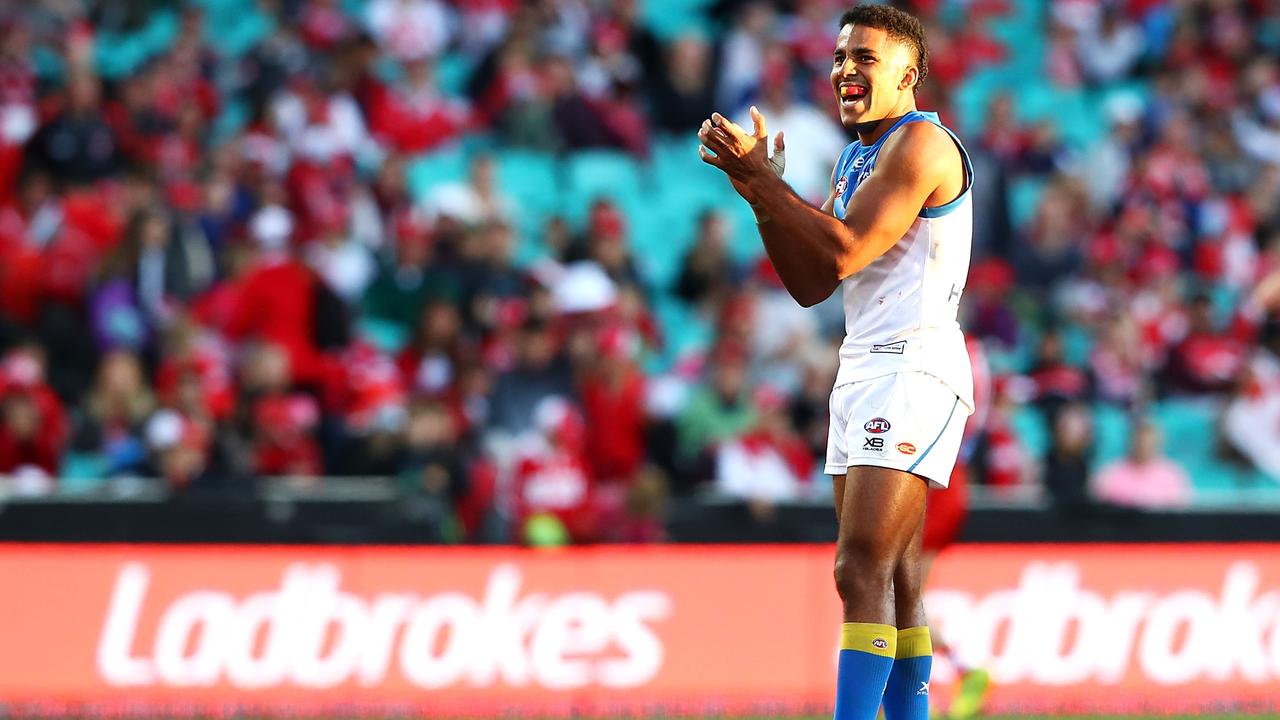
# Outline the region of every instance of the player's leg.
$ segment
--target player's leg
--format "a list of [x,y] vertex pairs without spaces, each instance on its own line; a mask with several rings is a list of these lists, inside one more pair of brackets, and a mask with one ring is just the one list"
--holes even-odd
[[897,637],[893,582],[896,569],[921,523],[927,486],[923,479],[905,471],[867,465],[848,467],[839,502],[839,528],[834,579],[843,604],[843,621],[839,658],[835,720],[874,720],[894,661]]
[[884,691],[883,706],[887,720],[927,720],[929,716],[929,684],[932,665],[932,644],[923,604],[923,580],[926,576],[923,562],[922,541],[924,534],[925,518],[923,514],[894,573],[894,600],[898,639],[893,666]]

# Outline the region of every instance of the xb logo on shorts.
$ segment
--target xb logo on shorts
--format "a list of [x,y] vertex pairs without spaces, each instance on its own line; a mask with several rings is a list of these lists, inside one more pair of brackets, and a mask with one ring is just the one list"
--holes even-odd
[[881,417],[877,417],[867,421],[864,425],[864,430],[869,433],[876,434],[881,434],[888,431],[891,426],[888,420]]

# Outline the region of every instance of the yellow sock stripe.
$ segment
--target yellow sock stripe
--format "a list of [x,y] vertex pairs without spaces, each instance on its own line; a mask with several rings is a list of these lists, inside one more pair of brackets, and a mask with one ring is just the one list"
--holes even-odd
[[896,658],[912,658],[932,655],[931,637],[927,626],[899,629],[897,635]]
[[855,650],[894,659],[897,642],[897,629],[890,625],[846,622],[842,626],[840,649],[845,650]]

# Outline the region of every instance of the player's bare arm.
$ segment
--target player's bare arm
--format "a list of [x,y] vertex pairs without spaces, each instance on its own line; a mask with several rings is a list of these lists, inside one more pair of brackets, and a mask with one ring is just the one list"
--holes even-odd
[[910,227],[922,208],[947,203],[963,190],[963,170],[960,155],[948,133],[931,123],[909,123],[887,141],[874,172],[860,184],[849,201],[843,221],[830,214],[831,196],[820,210],[801,199],[768,165],[766,119],[753,107],[754,133],[748,133],[717,114],[712,117],[710,130],[705,124],[699,136],[705,147],[699,150],[703,160],[726,172],[739,194],[755,208],[764,245],[787,290],[802,306],[811,306],[827,298],[843,279],[864,268],[896,243]]

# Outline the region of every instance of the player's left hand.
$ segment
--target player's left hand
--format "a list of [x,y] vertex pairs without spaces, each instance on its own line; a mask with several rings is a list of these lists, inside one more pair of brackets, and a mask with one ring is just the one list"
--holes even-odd
[[751,179],[761,172],[776,173],[775,167],[770,162],[768,154],[768,138],[765,119],[756,107],[752,105],[750,112],[754,125],[754,132],[750,133],[718,113],[714,113],[710,119],[704,122],[699,134],[702,145],[698,150],[702,160],[724,171],[742,194]]

